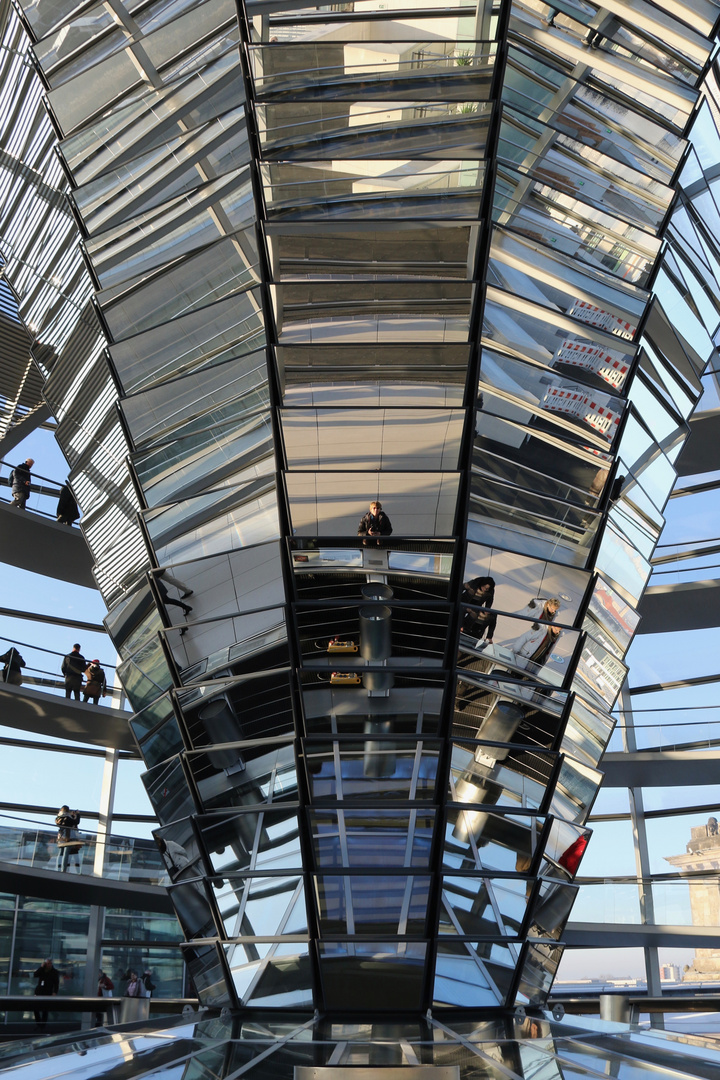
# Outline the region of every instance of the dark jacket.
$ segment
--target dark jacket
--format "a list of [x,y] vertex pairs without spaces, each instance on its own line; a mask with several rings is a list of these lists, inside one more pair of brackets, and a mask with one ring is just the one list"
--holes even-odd
[[106,677],[104,671],[100,665],[91,663],[84,672],[86,680],[86,684],[84,690],[88,696],[97,697],[106,693]]
[[4,663],[3,676],[9,672],[20,672],[20,669],[25,666],[25,662],[21,655],[13,646],[0,657],[0,662]]
[[[73,841],[77,839],[77,828],[80,822],[81,818],[80,812],[76,810],[63,814],[58,814],[55,820],[55,822],[58,827],[57,842],[59,846],[67,847],[74,846]],[[77,842],[77,851],[83,845],[84,841]]]
[[34,973],[33,977],[37,980],[37,985],[35,991],[35,995],[54,995],[58,993],[59,989],[59,972],[53,967],[48,969],[41,965]]
[[[494,601],[494,582],[492,578],[482,577],[475,577],[465,583],[461,597],[461,601],[465,604],[477,605],[475,608],[465,608],[463,613],[462,632],[471,636],[481,639],[486,635],[489,642],[493,639],[497,621],[497,615],[489,609]],[[477,595],[476,590],[481,586],[489,583],[490,588],[481,598]]]
[[87,661],[81,653],[72,652],[64,657],[62,662],[61,671],[67,680],[73,681],[79,679],[81,682],[87,665]]
[[67,484],[64,484],[61,489],[58,501],[56,513],[58,519],[73,522],[79,518],[79,511],[78,506]]
[[476,609],[468,608],[463,611],[462,633],[481,639],[486,635],[488,641],[493,641],[498,615],[484,608]]
[[361,536],[368,535],[372,529],[376,535],[388,536],[392,534],[393,530],[390,520],[384,511],[380,511],[376,516],[369,511],[360,519],[357,535]]
[[31,478],[31,470],[24,462],[14,468],[10,475],[10,479],[12,486],[12,492],[23,492],[26,497],[29,493]]

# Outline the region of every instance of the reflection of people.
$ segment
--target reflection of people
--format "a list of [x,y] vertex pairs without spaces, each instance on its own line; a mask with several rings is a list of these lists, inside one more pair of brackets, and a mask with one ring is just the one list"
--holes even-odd
[[22,685],[22,677],[21,668],[25,666],[25,662],[16,648],[12,647],[0,657],[0,661],[4,664],[2,672],[2,681],[18,686]]
[[528,669],[531,665],[541,666],[554,647],[561,633],[561,628],[549,625],[540,625],[532,627],[509,645],[515,654],[515,663],[519,667]]
[[[392,534],[393,530],[390,520],[383,510],[382,505],[379,501],[374,501],[370,503],[369,510],[361,519],[358,525],[357,536],[374,537],[388,536]],[[377,544],[381,543],[378,539]]]
[[193,595],[193,590],[187,586],[187,584],[176,578],[166,569],[152,571],[157,579],[162,579],[164,583],[170,584],[177,588],[181,595],[181,600]]
[[54,822],[58,825],[57,843],[58,847],[57,864],[57,869],[61,871],[68,869],[68,863],[72,864],[76,863],[79,873],[80,869],[79,853],[84,842],[78,838],[77,830],[81,817],[80,812],[76,810],[71,811],[67,805],[62,805]]
[[523,1022],[518,1033],[518,1038],[523,1039],[538,1039],[543,1037],[543,1026],[541,1020],[534,1017],[527,1016]]
[[[104,971],[100,969],[98,978],[97,993],[97,997],[112,997],[112,992],[114,988],[114,983]],[[104,1021],[104,1014],[97,1012],[95,1016],[96,1025],[101,1025]]]
[[185,848],[180,844],[170,839],[158,837],[157,842],[158,846],[172,881],[190,864],[191,860]]
[[149,998],[152,996],[152,992],[157,988],[152,981],[150,969],[146,969],[142,976],[141,981],[145,992],[145,996]]
[[94,659],[87,668],[84,673],[86,681],[83,691],[83,699],[86,703],[90,698],[96,706],[99,704],[99,700],[101,696],[105,696],[107,689],[105,673],[98,660]]
[[[54,968],[52,959],[46,958],[36,970],[33,977],[38,981],[35,990],[35,996],[54,996],[58,994],[59,988],[59,972]],[[38,1028],[44,1028],[47,1023],[49,1013],[45,1010],[36,1010],[34,1014]]]
[[79,516],[79,511],[78,506],[67,483],[61,486],[56,512],[57,522],[71,527],[73,522],[77,520]]
[[129,973],[129,980],[126,987],[125,994],[126,997],[145,997],[145,992],[144,987],[136,971],[132,970]]
[[14,507],[18,509],[25,510],[27,500],[29,496],[31,488],[31,469],[35,461],[31,458],[27,458],[25,462],[15,467],[10,474],[10,481],[12,486],[11,491]]
[[87,664],[86,660],[80,651],[80,645],[76,643],[72,646],[72,651],[63,658],[61,669],[65,683],[65,699],[70,699],[73,694],[76,700],[80,700],[83,677]]
[[[479,611],[469,608],[464,610],[462,626],[462,632],[481,639],[486,635],[488,643],[492,643],[497,620],[497,616],[492,612],[484,610]],[[494,601],[495,580],[491,577],[476,577],[465,582],[460,600],[466,604],[475,604],[487,609],[491,608]]]
[[[181,596],[185,597],[192,594],[192,590],[189,590],[183,583],[172,577],[164,570],[154,572],[159,590],[163,601],[166,606],[176,606],[181,608],[186,618],[193,610],[191,606],[184,603],[182,599],[177,600],[170,597],[167,587],[166,581],[173,585],[181,592]],[[186,632],[187,628],[183,627],[180,632],[182,637]]]
[[552,622],[554,621],[561,606],[560,598],[554,597],[549,598],[537,597],[530,601],[520,613],[520,614],[534,619],[533,628],[537,629],[539,622]]

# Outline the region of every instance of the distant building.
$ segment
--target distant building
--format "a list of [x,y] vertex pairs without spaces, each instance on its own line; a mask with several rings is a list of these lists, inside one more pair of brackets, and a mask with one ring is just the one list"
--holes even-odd
[[[682,874],[707,872],[707,877],[688,881],[692,922],[693,926],[716,927],[720,925],[720,832],[717,818],[710,817],[706,825],[691,828],[691,839],[683,855],[665,857],[667,861]],[[720,948],[714,949],[696,949],[693,963],[684,973],[682,981],[720,981]]]
[[679,965],[673,964],[661,965],[660,972],[661,981],[666,982],[678,982],[682,981],[682,970]]

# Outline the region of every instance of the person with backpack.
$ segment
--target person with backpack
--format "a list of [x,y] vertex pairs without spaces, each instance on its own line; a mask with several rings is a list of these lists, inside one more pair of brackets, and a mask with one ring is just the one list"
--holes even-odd
[[21,668],[26,666],[23,658],[15,647],[12,647],[0,656],[0,660],[4,665],[2,672],[2,681],[18,686],[22,685],[22,677]]
[[83,701],[92,700],[93,704],[98,705],[101,696],[105,696],[107,690],[106,677],[103,669],[100,665],[99,660],[93,659],[85,670],[84,674],[86,681],[83,691]]
[[26,503],[30,493],[31,485],[31,469],[34,464],[34,459],[28,457],[25,462],[19,465],[12,470],[10,475],[11,491],[14,507],[22,510],[26,509]]
[[57,842],[58,848],[57,869],[64,872],[72,865],[77,865],[77,872],[80,873],[81,864],[79,854],[85,843],[84,839],[80,838],[78,831],[81,816],[79,810],[70,810],[66,804],[59,809],[55,822],[58,827]]

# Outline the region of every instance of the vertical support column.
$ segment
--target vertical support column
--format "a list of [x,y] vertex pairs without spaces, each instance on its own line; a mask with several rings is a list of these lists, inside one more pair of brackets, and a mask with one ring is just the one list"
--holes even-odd
[[[94,876],[102,877],[108,840],[111,831],[119,756],[119,750],[107,748],[106,751],[100,800],[99,817],[93,872]],[[95,996],[97,985],[97,977],[101,962],[102,940],[104,928],[105,908],[93,905],[90,910],[84,985],[83,992],[85,996]],[[83,1014],[83,1028],[91,1025],[89,1014]]]
[[106,750],[100,801],[98,826],[93,871],[94,876],[102,876],[104,866],[107,843],[111,828],[117,777],[117,769],[119,758],[119,750],[107,748]]
[[[643,924],[655,924],[652,886],[649,881],[651,874],[643,798],[641,789],[629,788],[628,792],[636,865],[639,881],[638,885],[641,920]],[[624,751],[629,753],[638,750],[634,732],[631,699],[628,685],[626,680],[621,691],[620,701],[624,723],[622,733]],[[648,996],[660,996],[662,992],[657,946],[645,946],[644,951]],[[651,1027],[664,1027],[663,1015],[659,1013],[650,1013]]]

